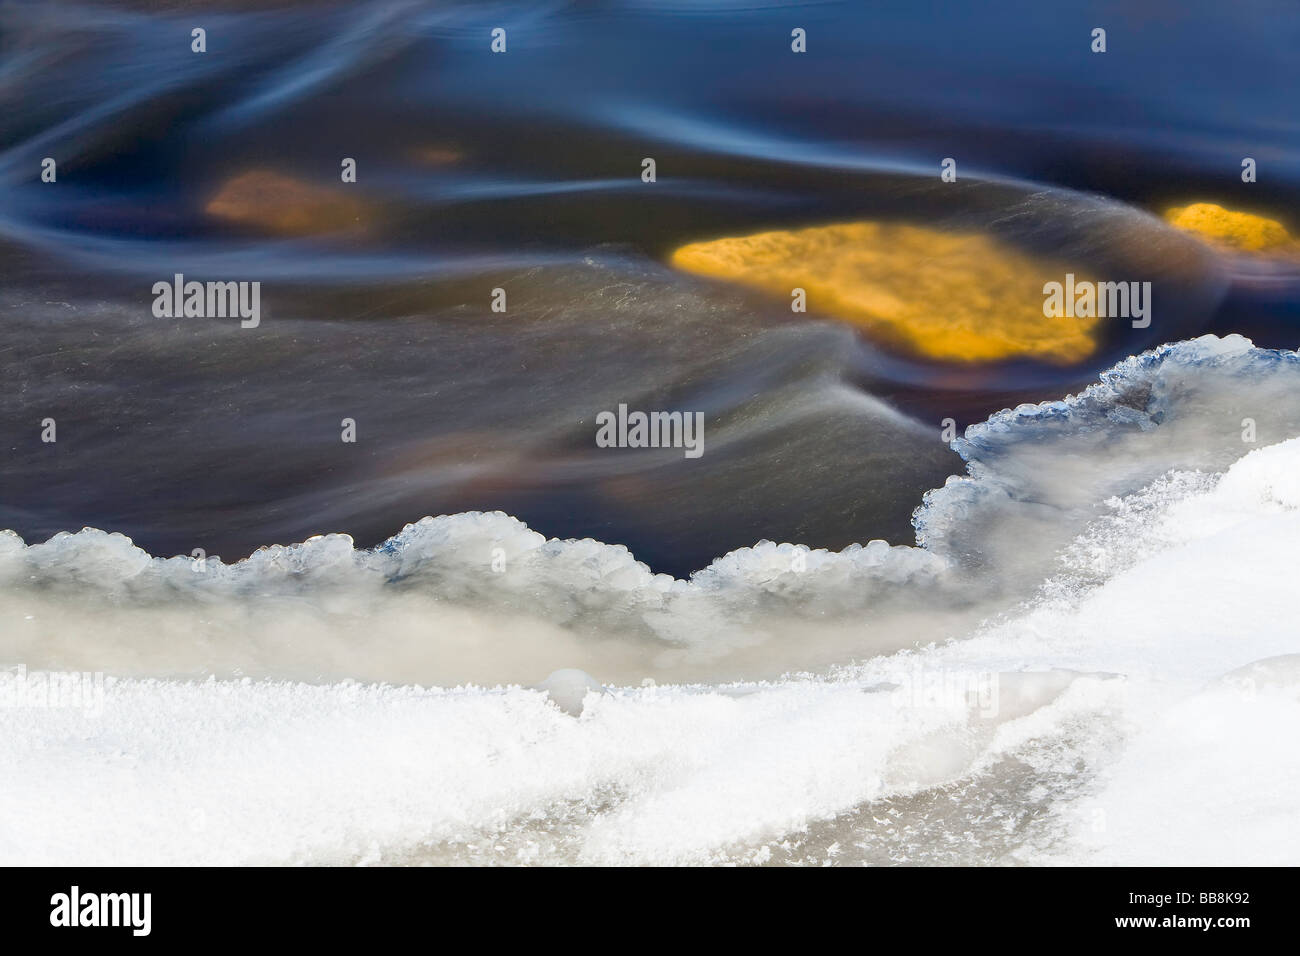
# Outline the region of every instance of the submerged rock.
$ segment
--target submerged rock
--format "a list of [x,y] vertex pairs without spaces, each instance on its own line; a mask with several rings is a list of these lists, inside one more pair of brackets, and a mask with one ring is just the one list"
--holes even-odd
[[309,235],[355,228],[363,224],[363,205],[353,198],[341,195],[337,190],[300,181],[266,169],[256,169],[239,175],[226,182],[204,209],[209,215],[232,222],[259,227],[271,232],[292,235]]
[[830,315],[855,324],[880,341],[924,358],[963,363],[1025,358],[1068,365],[1090,357],[1097,348],[1098,317],[1047,318],[1044,314],[1044,283],[1080,270],[1036,259],[992,237],[977,233],[958,233],[894,223],[854,222],[691,243],[676,250],[671,261],[675,267],[703,276],[732,281],[788,298],[797,287],[806,290],[809,314]]
[[1292,238],[1285,227],[1279,222],[1254,214],[1231,210],[1212,203],[1195,203],[1169,209],[1165,214],[1166,221],[1177,229],[1194,234],[1216,246],[1236,251],[1300,256],[1300,242]]

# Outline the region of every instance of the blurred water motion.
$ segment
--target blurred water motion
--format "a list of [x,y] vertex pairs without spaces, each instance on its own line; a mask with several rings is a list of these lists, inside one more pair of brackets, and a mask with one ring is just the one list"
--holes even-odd
[[[919,494],[962,466],[940,438],[944,418],[965,426],[1004,406],[1064,395],[1122,356],[1202,332],[1245,329],[1262,345],[1294,345],[1295,277],[1285,266],[1247,282],[1210,245],[1159,221],[1164,209],[1203,200],[1293,223],[1300,163],[1292,105],[1300,8],[1259,2],[1254,17],[1214,4],[1002,4],[936,11],[910,3],[779,6],[632,3],[463,5],[353,1],[345,4],[9,3],[0,10],[0,311],[4,324],[0,438],[6,450],[0,523],[33,540],[86,525],[125,532],[154,553],[244,554],[261,545],[343,530],[372,545],[423,514],[502,509],[547,534],[622,542],[657,569],[682,575],[762,537],[834,548],[878,537],[906,543]],[[1052,264],[1037,284],[1073,272],[1155,283],[1156,319],[1147,331],[1110,321],[1015,346],[1038,300],[1011,302],[1002,286],[965,294],[942,281],[919,311],[961,313],[965,339],[939,323],[920,347],[810,303],[806,317],[759,290],[682,273],[669,262],[679,247],[773,230],[801,230],[862,220],[919,239],[909,248],[892,243],[888,271],[913,270],[902,292],[948,275],[942,245],[973,234],[1011,260]],[[153,318],[149,288],[179,272],[200,280],[261,281],[265,320],[254,333],[220,321]],[[618,406],[705,413],[708,453],[697,462],[670,451],[596,449],[595,415]],[[1106,22],[1112,44],[1104,57],[1089,53],[1088,18]],[[1259,183],[1243,186],[1236,169],[1247,154],[1260,162]],[[57,419],[59,443],[41,443],[38,422]],[[939,181],[941,158],[957,158],[958,182]],[[790,52],[790,30],[807,30],[808,53]],[[507,53],[490,52],[492,28],[508,30]],[[190,52],[193,27],[207,30],[207,53]],[[342,419],[357,422],[358,443],[340,443]],[[43,158],[57,160],[57,183],[40,182]],[[496,287],[509,295],[505,314],[489,308]],[[357,182],[341,182],[343,159],[356,160]],[[656,182],[641,181],[643,158],[656,159]]]

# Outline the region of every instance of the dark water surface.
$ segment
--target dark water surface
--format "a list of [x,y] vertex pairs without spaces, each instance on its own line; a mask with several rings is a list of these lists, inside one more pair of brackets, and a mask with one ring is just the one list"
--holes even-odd
[[[965,425],[1005,406],[1063,396],[1124,355],[1205,332],[1246,331],[1261,345],[1295,347],[1296,284],[1219,275],[1145,214],[1197,199],[1261,212],[1295,227],[1300,185],[1299,4],[1045,3],[980,4],[428,3],[8,3],[0,7],[0,523],[32,541],[86,525],[122,532],[156,555],[204,550],[231,559],[264,545],[340,530],[371,546],[424,514],[503,509],[546,534],[624,543],[654,568],[683,575],[725,552],[765,537],[833,548],[878,537],[905,544],[919,495],[962,467],[938,434],[943,417]],[[950,366],[895,354],[827,316],[794,317],[780,300],[674,271],[667,256],[686,241],[859,218],[992,233],[1010,244],[1111,275],[1153,280],[1161,311],[1150,329],[1112,328],[1095,356],[1069,368],[1024,362]],[[705,454],[595,448],[595,415],[618,405],[705,413]],[[262,323],[153,316],[151,286],[173,276],[262,282]],[[1108,53],[1089,53],[1091,27],[1108,28]],[[959,183],[940,183],[939,160],[958,158]],[[1257,158],[1259,182],[1240,182],[1240,157]],[[791,28],[808,30],[808,54],[790,53]],[[357,159],[358,182],[339,182],[341,158]],[[207,53],[190,52],[190,29],[207,29]],[[243,176],[266,184],[264,193],[230,192]],[[58,183],[39,180],[45,156],[58,160]],[[492,28],[507,29],[507,53],[490,52]],[[340,442],[341,419],[357,421],[358,442]],[[508,290],[508,312],[489,310],[495,287]],[[657,160],[657,182],[640,181],[642,158]],[[44,418],[57,420],[58,442],[40,441]]]

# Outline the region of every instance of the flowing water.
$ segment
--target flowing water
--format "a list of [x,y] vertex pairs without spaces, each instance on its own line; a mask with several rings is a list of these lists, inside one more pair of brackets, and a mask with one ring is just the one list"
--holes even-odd
[[[20,862],[1290,862],[1300,857],[1292,804],[1300,761],[1277,733],[1300,716],[1289,577],[1297,557],[1300,257],[1225,250],[1166,223],[1168,207],[1207,201],[1299,226],[1298,8],[1288,3],[1073,4],[435,3],[11,3],[0,6],[0,522],[0,726],[0,860]],[[1084,356],[945,360],[764,290],[681,268],[675,251],[719,238],[858,222],[923,237],[890,268],[918,296],[950,264],[925,244],[972,234],[1059,271],[1152,283],[1150,325],[1106,321]],[[597,415],[619,407],[703,413],[705,452],[597,447]],[[260,282],[260,321],[156,315],[154,283],[186,280]],[[20,705],[49,696],[41,671],[106,674],[83,707]],[[982,323],[1012,306],[979,290],[969,289]],[[564,667],[583,670],[576,693],[537,684]],[[1105,55],[1088,50],[1096,24],[1109,31]],[[1243,156],[1258,160],[1258,182],[1241,182]],[[940,180],[942,158],[957,158],[957,182]],[[807,30],[808,53],[790,51],[794,27]]]

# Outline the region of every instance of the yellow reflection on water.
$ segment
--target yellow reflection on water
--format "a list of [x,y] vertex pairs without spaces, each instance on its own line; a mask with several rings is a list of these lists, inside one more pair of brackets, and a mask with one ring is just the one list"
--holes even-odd
[[1045,282],[1060,281],[1069,269],[1028,256],[988,236],[976,233],[955,233],[904,224],[857,222],[792,230],[782,230],[687,244],[672,254],[672,265],[695,274],[736,282],[790,299],[795,287],[806,290],[808,313],[834,316],[854,324],[882,342],[926,358],[965,364],[1022,357],[1066,365],[1086,359],[1097,349],[1096,328],[1102,320],[1095,317],[1046,318],[1043,312]]
[[1230,210],[1214,203],[1194,203],[1186,206],[1174,207],[1165,212],[1165,220],[1176,228],[1195,234],[1217,245],[1241,251],[1272,253],[1300,253],[1300,244],[1293,240],[1284,226],[1277,221],[1254,214]]
[[341,192],[348,187],[328,188],[298,180],[267,169],[253,169],[228,180],[206,205],[205,210],[209,215],[229,221],[290,235],[308,235],[356,228],[363,224],[363,208],[361,202]]

